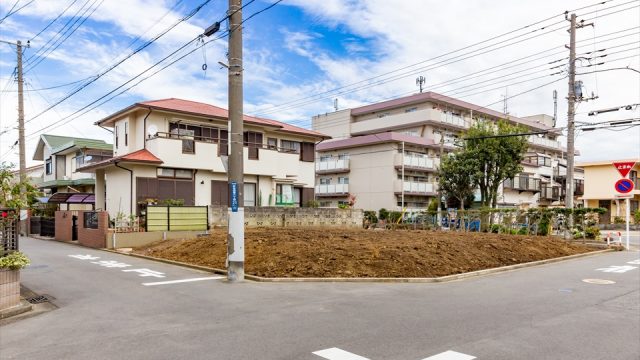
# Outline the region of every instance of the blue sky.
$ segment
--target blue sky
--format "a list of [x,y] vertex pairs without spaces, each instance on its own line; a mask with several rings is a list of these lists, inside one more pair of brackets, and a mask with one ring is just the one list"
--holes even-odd
[[[245,112],[308,127],[312,115],[331,111],[337,97],[340,109],[416,93],[415,78],[421,74],[428,79],[425,88],[501,111],[503,94],[509,94],[508,108],[512,115],[523,116],[554,111],[551,94],[554,89],[560,94],[558,126],[566,125],[566,80],[550,74],[564,68],[550,70],[547,62],[564,59],[568,54],[561,46],[569,41],[561,13],[573,9],[597,25],[578,30],[578,52],[582,53],[605,48],[605,64],[598,67],[583,67],[581,71],[622,67],[640,68],[640,1],[614,0],[594,7],[595,1],[493,1],[419,1],[286,0],[247,21],[244,30]],[[75,0],[19,0],[16,7],[26,6],[0,23],[0,41],[29,40],[72,4],[67,11],[44,32],[32,40],[32,48],[25,50],[27,90],[38,90],[89,78],[98,74],[187,14],[204,0]],[[47,133],[109,139],[111,134],[91,124],[97,120],[137,101],[173,97],[202,101],[225,107],[227,90],[226,69],[220,69],[218,61],[226,62],[226,37],[211,43],[103,105],[79,117],[69,116],[133,77],[197,36],[212,22],[224,16],[228,2],[212,0],[195,15],[76,94],[34,119],[37,114],[66,96],[82,82],[49,90],[27,92],[25,98],[27,158],[31,158],[40,130],[67,118],[74,120],[43,130]],[[586,115],[591,110],[640,103],[640,75],[630,70],[616,70],[581,76],[586,90],[599,96],[598,100],[579,104],[577,121],[593,122],[640,116],[640,110],[622,111],[595,118]],[[0,44],[0,91],[0,120],[0,155],[3,161],[16,162],[16,84],[10,77],[15,66],[15,52],[10,45]],[[630,130],[616,132],[604,130],[577,134],[577,144],[584,160],[640,157],[640,126]],[[544,19],[549,19],[512,35],[520,35],[545,27],[530,35],[545,34],[482,54],[480,48],[492,42],[470,48],[469,60],[456,60],[464,51],[433,59],[444,54]],[[35,58],[59,32],[65,23],[77,20],[78,29],[32,69]],[[270,1],[256,0],[244,8],[244,18],[270,5]],[[16,0],[0,0],[0,18],[4,17]],[[506,63],[495,72],[472,77],[472,73]],[[187,46],[180,54],[195,49],[196,43]],[[321,93],[312,101],[303,99]],[[206,57],[207,71],[201,69]]]

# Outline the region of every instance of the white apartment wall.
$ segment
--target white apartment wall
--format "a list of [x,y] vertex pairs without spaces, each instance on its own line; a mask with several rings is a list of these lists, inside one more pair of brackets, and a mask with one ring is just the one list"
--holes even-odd
[[335,139],[347,138],[350,137],[351,131],[350,122],[351,124],[351,110],[349,109],[317,115],[312,117],[312,126],[313,130],[317,131],[330,136]]

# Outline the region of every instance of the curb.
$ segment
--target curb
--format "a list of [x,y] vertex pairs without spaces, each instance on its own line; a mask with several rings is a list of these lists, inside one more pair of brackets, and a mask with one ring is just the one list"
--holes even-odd
[[0,320],[4,320],[30,311],[34,308],[27,300],[21,298],[20,304],[0,311]]
[[[475,271],[432,278],[343,278],[338,278],[334,277],[328,278],[269,278],[245,274],[245,279],[257,282],[284,283],[336,283],[338,282],[345,283],[432,283],[447,282],[480,276],[504,272],[568,260],[597,255],[605,253],[618,251],[614,249],[602,250],[537,261]],[[107,249],[100,249],[108,252],[140,258],[209,272],[226,275],[226,270],[197,265],[171,260],[136,254],[129,254]]]

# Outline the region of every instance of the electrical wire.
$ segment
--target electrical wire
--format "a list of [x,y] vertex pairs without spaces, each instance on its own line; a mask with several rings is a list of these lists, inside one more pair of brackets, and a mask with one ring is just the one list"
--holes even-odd
[[35,1],[36,0],[31,0],[29,1],[24,5],[14,11],[13,9],[16,7],[20,0],[17,0],[9,11],[4,17],[0,19],[0,24],[6,19],[12,15],[13,15],[29,5]]
[[78,0],[72,0],[72,2],[57,16],[52,20],[42,29],[28,40],[31,42],[45,31],[52,25],[70,9]]

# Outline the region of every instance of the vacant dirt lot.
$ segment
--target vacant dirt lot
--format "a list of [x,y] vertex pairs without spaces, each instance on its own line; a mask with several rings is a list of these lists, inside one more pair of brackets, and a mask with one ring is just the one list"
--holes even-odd
[[[417,231],[382,231],[351,229],[247,229],[245,235],[246,273],[266,277],[435,277],[564,256],[597,250],[580,244],[570,244],[556,238],[549,237],[447,232]],[[217,268],[224,268],[226,253],[226,229],[217,229],[211,236],[194,239],[164,241],[133,250],[135,253]]]

